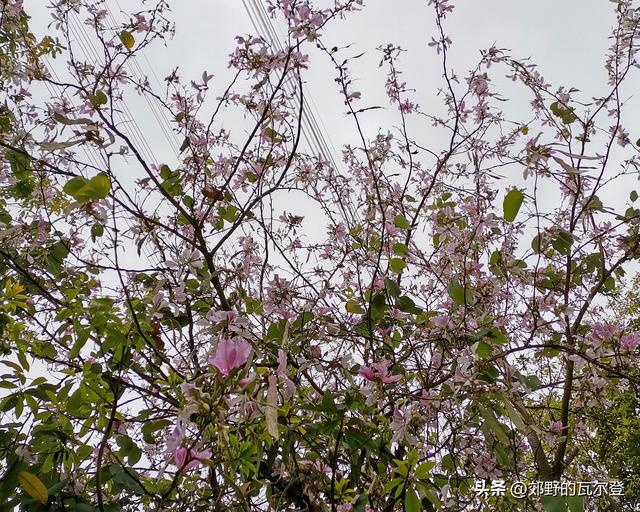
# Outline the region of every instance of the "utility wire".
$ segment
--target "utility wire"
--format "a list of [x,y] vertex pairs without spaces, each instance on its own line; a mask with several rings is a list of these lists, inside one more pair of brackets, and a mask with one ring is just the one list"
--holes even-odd
[[[88,160],[90,161],[91,165],[98,169],[102,168],[101,160],[101,156],[95,148],[91,145],[86,146],[83,143],[82,148]],[[45,80],[43,82],[51,98],[60,100],[69,99],[67,94],[62,89],[62,92],[58,91],[57,88]],[[54,68],[50,63],[47,57],[43,57],[46,71],[53,77],[56,82],[61,83],[61,81]]]
[[[332,163],[336,170],[338,167],[333,157],[335,150],[335,146],[331,152],[326,141],[327,137],[331,141],[329,134],[325,137],[316,120],[318,119],[322,120],[314,101],[309,92],[305,96],[305,102],[310,101],[313,106],[305,104],[307,112],[311,112],[309,118],[312,135],[323,151],[320,153]],[[282,49],[273,21],[269,16],[261,0],[249,0],[254,4],[254,8],[259,15],[270,34],[272,39]]]
[[[122,123],[130,126],[129,136],[133,139],[146,160],[154,162],[152,149],[148,143],[142,131],[139,127],[125,101],[119,102],[118,108],[121,108],[124,115],[116,109],[114,113],[120,114],[113,116]],[[86,58],[96,65],[100,62],[100,56],[91,39],[86,35],[86,30],[71,12],[69,18],[70,22],[69,26],[78,44],[83,52]]]
[[[156,117],[167,140],[172,147],[177,158],[179,159],[179,155],[176,148],[178,148],[181,143],[174,130],[171,128],[170,121],[166,115],[166,111],[159,105],[152,99],[145,96],[146,99],[150,107],[157,115]],[[151,71],[157,85],[161,87],[162,84],[149,60],[146,55],[147,54],[141,53]],[[131,59],[132,67],[136,69],[140,78],[144,77],[145,75],[137,59]],[[124,12],[118,0],[114,0],[118,9],[122,12]],[[115,19],[107,7],[105,6],[111,18],[115,24]]]
[[[303,137],[312,151],[329,163],[337,173],[338,166],[334,157],[335,148],[331,141],[332,152],[327,143],[322,131],[316,120],[319,116],[317,109],[309,92],[304,97],[303,119],[305,123],[302,128]],[[242,0],[245,9],[256,32],[266,41],[279,50],[283,52],[283,47],[277,34],[273,23],[260,0]],[[353,212],[349,205],[344,204],[335,185],[330,184],[334,195],[343,213],[345,219],[353,222],[357,217]],[[284,82],[284,89],[294,97],[299,98],[299,93],[296,86],[292,82],[292,77]],[[315,107],[315,111],[311,106]]]

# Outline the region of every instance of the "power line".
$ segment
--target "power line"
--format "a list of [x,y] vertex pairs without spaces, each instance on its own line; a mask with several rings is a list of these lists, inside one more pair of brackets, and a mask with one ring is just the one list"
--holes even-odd
[[[303,101],[303,122],[302,133],[306,143],[311,150],[328,162],[337,173],[338,167],[333,155],[335,148],[331,141],[332,152],[316,119],[320,117],[311,95],[307,92]],[[278,50],[283,51],[283,47],[277,34],[272,21],[260,0],[242,0],[245,9],[256,32]],[[344,204],[334,183],[329,183],[346,220],[354,220],[356,216],[348,205]],[[284,89],[299,100],[300,96],[296,86],[292,82],[292,77],[284,82]]]
[[[333,157],[333,153],[327,145],[326,138],[331,139],[327,132],[327,138],[318,125],[316,118],[322,120],[320,116],[310,93],[305,94],[305,101],[311,101],[313,108],[306,103],[307,111],[311,112],[310,119],[310,126],[314,138],[320,145],[324,157],[329,159],[336,169],[338,167]],[[265,25],[271,34],[272,40],[282,49],[273,23],[264,7],[264,4],[259,0],[251,0],[260,16],[263,21],[263,25]]]
[[[130,130],[129,135],[136,143],[143,156],[148,160],[154,161],[153,156],[154,152],[147,142],[145,137],[135,120],[126,102],[122,101],[118,106],[129,119],[116,110],[114,113],[121,114],[113,117],[119,118],[120,123],[130,125]],[[91,60],[95,66],[101,61],[99,54],[90,38],[86,35],[84,27],[75,18],[70,12],[69,17],[70,22],[69,26],[75,37],[77,43],[80,47],[86,58]]]
[[[170,144],[177,159],[179,159],[179,155],[177,151],[180,142],[170,125],[170,121],[166,116],[166,112],[154,100],[157,98],[149,98],[148,95],[144,95],[146,101],[153,113],[168,143]],[[130,59],[131,66],[137,72],[140,82],[145,75],[139,63],[136,59]],[[149,67],[158,86],[162,85],[160,81],[149,61],[143,52],[142,55]],[[115,19],[110,10],[105,6],[110,17],[115,25]],[[120,12],[124,12],[118,0],[114,0]]]

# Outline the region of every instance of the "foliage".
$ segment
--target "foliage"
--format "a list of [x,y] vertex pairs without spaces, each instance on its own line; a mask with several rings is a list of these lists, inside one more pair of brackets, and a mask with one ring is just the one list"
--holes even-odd
[[[597,501],[551,497],[541,500],[474,494],[474,480],[625,480],[630,501],[637,496],[637,405],[639,326],[611,315],[606,303],[640,258],[637,195],[609,204],[610,190],[631,189],[638,176],[638,153],[622,123],[623,85],[635,68],[640,11],[631,0],[616,0],[612,45],[605,58],[609,92],[598,99],[567,86],[551,87],[532,64],[494,46],[484,51],[472,71],[452,73],[447,60],[454,48],[445,27],[454,10],[449,0],[429,0],[435,22],[430,47],[443,61],[437,91],[445,106],[441,116],[420,109],[419,94],[401,79],[401,49],[391,45],[380,48],[389,104],[397,122],[387,128],[369,127],[371,106],[351,69],[359,56],[332,43],[326,26],[341,26],[363,6],[362,0],[272,0],[269,11],[289,27],[281,48],[254,35],[239,36],[228,64],[236,77],[211,98],[212,75],[182,79],[175,70],[159,89],[133,71],[136,60],[173,33],[168,2],[159,0],[116,20],[102,0],[62,0],[50,4],[51,33],[40,40],[29,30],[29,17],[20,0],[1,0],[0,43],[0,366],[0,509],[33,511],[246,510],[373,511],[462,510],[595,510],[620,506],[613,495]],[[313,58],[329,62],[357,142],[342,147],[340,164],[306,147],[305,81]],[[141,94],[170,118],[177,158],[163,163],[140,141],[123,113],[133,93]],[[496,85],[505,74],[530,97],[529,119],[510,119]],[[76,34],[79,26],[100,47],[95,59],[82,59]],[[237,130],[222,121],[234,116],[244,121]],[[437,136],[426,136],[425,119]]]

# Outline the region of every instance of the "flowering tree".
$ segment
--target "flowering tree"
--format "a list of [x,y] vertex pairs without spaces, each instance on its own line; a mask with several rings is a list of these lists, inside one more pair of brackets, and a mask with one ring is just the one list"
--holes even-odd
[[[430,0],[435,21],[430,47],[441,57],[441,116],[420,110],[420,94],[401,80],[401,49],[391,45],[381,49],[390,109],[397,115],[393,128],[368,127],[366,95],[355,89],[351,52],[325,39],[325,28],[364,9],[362,0],[272,0],[270,14],[286,21],[288,32],[282,50],[253,35],[240,36],[228,63],[236,78],[210,95],[211,74],[193,80],[172,74],[161,91],[129,70],[146,48],[172,34],[168,1],[161,0],[116,22],[101,0],[52,1],[50,35],[33,36],[21,0],[2,0],[0,39],[0,253],[2,376],[0,444],[0,509],[79,511],[200,510],[416,511],[421,510],[617,510],[634,498],[494,495],[479,492],[478,481],[608,480],[610,464],[597,456],[593,435],[606,433],[598,420],[619,392],[633,394],[639,379],[637,366],[640,338],[632,323],[611,319],[606,300],[640,256],[637,198],[638,153],[623,125],[623,83],[636,66],[638,11],[632,0],[613,1],[617,18],[606,59],[609,93],[594,99],[566,85],[550,86],[531,64],[495,47],[486,50],[473,70],[455,75],[447,63],[453,45],[445,29],[454,7],[448,0]],[[339,166],[304,148],[306,75],[311,50],[332,64],[335,80],[359,143],[343,147]],[[176,162],[158,162],[137,142],[121,113],[133,91],[164,108],[182,142]],[[530,95],[530,119],[508,119],[494,83],[506,75]],[[101,48],[95,59],[81,58],[73,31],[78,21]],[[430,122],[446,143],[429,144],[414,127]],[[241,114],[244,131],[225,130],[222,119]],[[606,205],[606,194],[623,186],[630,198]],[[313,225],[323,230],[322,241],[309,236]],[[319,214],[307,218],[312,204]]]

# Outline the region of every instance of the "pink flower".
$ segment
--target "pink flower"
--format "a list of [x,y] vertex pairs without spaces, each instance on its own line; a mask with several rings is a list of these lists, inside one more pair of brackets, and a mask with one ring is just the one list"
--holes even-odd
[[594,340],[601,343],[611,338],[615,335],[617,329],[615,325],[608,324],[594,323],[592,332]]
[[212,454],[212,450],[208,449],[201,451],[193,450],[183,447],[181,447],[174,451],[173,458],[175,465],[182,471],[188,471],[198,467],[202,464],[210,460]]
[[436,327],[443,328],[447,327],[448,323],[449,323],[449,319],[448,315],[444,314],[445,315],[440,315],[433,318],[433,322]]
[[487,96],[489,89],[487,80],[483,77],[476,77],[471,81],[471,86],[473,89],[474,93],[480,97]]
[[553,432],[559,433],[563,430],[563,426],[562,421],[558,420],[553,422],[550,424],[550,430]]
[[222,322],[226,320],[229,326],[240,316],[237,312],[233,311],[219,311],[211,310],[207,315],[207,319],[213,322],[218,323]]
[[142,13],[137,13],[133,15],[136,19],[135,25],[134,26],[134,30],[137,32],[142,32],[149,31],[150,29],[149,25],[145,17]]
[[175,452],[178,447],[181,443],[184,436],[184,430],[180,421],[178,421],[171,434],[168,436],[166,444],[167,444],[167,452]]
[[224,376],[228,376],[233,369],[241,367],[246,363],[252,346],[244,340],[237,344],[228,339],[222,339],[218,344],[215,354],[213,356],[209,356],[208,360],[209,364],[215,366]]
[[298,15],[298,17],[302,22],[309,20],[311,13],[310,9],[307,5],[303,5],[297,8]]
[[388,373],[389,361],[380,361],[382,362],[372,364],[371,367],[361,366],[358,373],[360,375],[370,382],[381,382],[384,384],[398,382],[403,377],[400,375],[389,375]]
[[410,426],[412,415],[411,409],[408,409],[403,412],[398,407],[394,407],[393,419],[389,426],[389,427],[394,433],[391,441],[394,443],[405,441],[411,445],[417,444],[418,440],[414,435],[410,433]]
[[411,113],[415,110],[416,106],[415,104],[411,102],[407,99],[408,100],[405,100],[399,104],[399,108],[402,113],[407,114]]
[[287,360],[286,353],[282,349],[278,349],[278,356],[279,364],[276,371],[276,375],[280,381],[284,382],[287,394],[291,398],[295,393],[296,388],[295,384],[287,375],[286,367],[287,365]]
[[632,351],[637,347],[640,342],[640,337],[635,333],[630,334],[621,336],[620,341],[620,346],[621,350],[626,351]]

